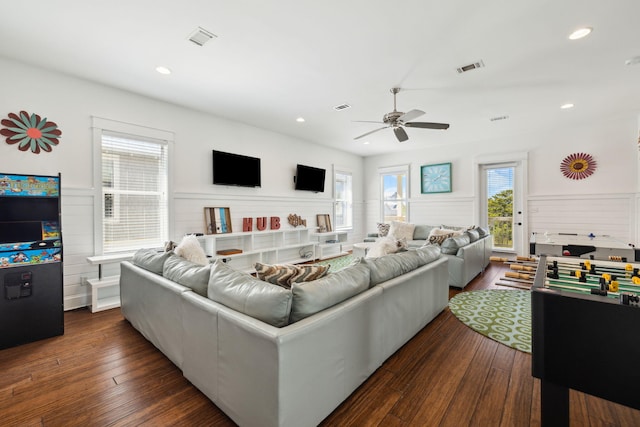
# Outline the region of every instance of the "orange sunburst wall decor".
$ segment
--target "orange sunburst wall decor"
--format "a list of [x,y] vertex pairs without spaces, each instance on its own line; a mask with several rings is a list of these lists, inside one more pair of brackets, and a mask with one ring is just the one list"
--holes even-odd
[[59,139],[62,133],[55,122],[49,121],[37,114],[31,114],[21,110],[19,114],[9,113],[8,117],[0,121],[4,128],[0,130],[0,135],[5,136],[7,144],[13,145],[17,144],[18,149],[22,151],[26,151],[30,150],[33,154],[38,154],[42,151],[47,152],[51,152],[53,147],[59,144]]
[[597,163],[591,155],[584,153],[574,153],[564,158],[560,165],[560,169],[565,177],[576,180],[580,180],[591,176],[596,169]]

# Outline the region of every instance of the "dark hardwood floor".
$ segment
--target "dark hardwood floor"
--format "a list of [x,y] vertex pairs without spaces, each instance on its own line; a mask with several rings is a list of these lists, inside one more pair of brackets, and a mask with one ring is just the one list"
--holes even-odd
[[[65,335],[0,351],[0,426],[230,426],[234,423],[183,377],[178,369],[125,321],[117,309],[91,314],[86,308],[65,313]],[[531,355],[507,348],[466,328],[447,309],[387,361],[357,390],[322,422],[323,426],[524,426],[540,424],[539,381],[531,377]],[[640,412],[577,392],[571,391],[571,426],[640,426]],[[465,290],[503,288],[494,284],[506,267],[494,263]],[[450,297],[459,291],[451,290]],[[613,366],[612,375],[618,375]]]

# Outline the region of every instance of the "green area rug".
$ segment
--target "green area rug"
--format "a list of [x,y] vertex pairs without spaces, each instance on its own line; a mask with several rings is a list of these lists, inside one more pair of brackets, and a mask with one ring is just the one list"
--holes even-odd
[[351,255],[345,255],[321,261],[314,264],[319,265],[329,265],[330,267],[329,271],[334,272],[339,270],[351,264],[355,258]]
[[452,313],[462,322],[477,332],[507,346],[524,352],[531,353],[531,292],[516,290],[481,290],[477,291],[462,292],[456,295],[449,301],[449,307]]

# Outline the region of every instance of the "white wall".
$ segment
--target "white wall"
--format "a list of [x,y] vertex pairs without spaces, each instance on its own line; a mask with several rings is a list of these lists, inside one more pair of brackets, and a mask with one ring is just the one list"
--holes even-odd
[[[476,186],[477,178],[473,159],[502,153],[523,152],[528,154],[528,186],[526,197],[528,219],[526,235],[544,231],[607,234],[626,242],[638,243],[637,218],[639,204],[637,200],[638,183],[638,115],[634,113],[622,116],[604,117],[598,121],[568,128],[546,130],[511,138],[488,141],[477,141],[462,145],[425,147],[414,151],[365,158],[364,179],[366,183],[378,182],[378,168],[393,165],[410,164],[411,178],[410,221],[431,224],[447,223],[472,224],[477,217]],[[433,195],[420,193],[420,165],[452,161],[453,175],[453,192]],[[591,154],[597,162],[597,169],[591,177],[581,180],[571,180],[564,177],[559,168],[561,161],[568,155],[578,152]],[[375,222],[379,220],[379,185],[368,185],[365,190],[367,230],[375,230]]]
[[[306,219],[309,227],[316,227],[315,214],[333,213],[332,164],[350,168],[354,177],[354,215],[356,226],[349,236],[349,242],[360,241],[365,231],[361,225],[363,189],[362,176],[363,159],[355,155],[149,98],[0,58],[0,115],[4,118],[11,112],[26,111],[39,114],[57,123],[62,133],[59,145],[50,153],[22,152],[0,140],[0,172],[28,174],[62,174],[62,221],[64,248],[64,280],[65,310],[88,305],[87,287],[81,284],[81,277],[97,277],[97,268],[87,264],[86,257],[94,254],[94,204],[92,120],[94,116],[171,132],[176,136],[172,159],[172,239],[177,240],[186,232],[204,232],[203,208],[207,206],[230,206],[233,230],[242,230],[242,217],[281,216],[282,227],[288,227],[286,216],[294,212]],[[262,189],[219,186],[212,185],[211,149],[261,157]],[[302,192],[292,189],[296,163],[328,169],[325,193]]]

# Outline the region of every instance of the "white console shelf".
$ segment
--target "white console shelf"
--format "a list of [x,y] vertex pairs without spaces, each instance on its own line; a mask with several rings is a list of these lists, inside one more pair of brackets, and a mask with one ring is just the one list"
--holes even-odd
[[315,239],[318,242],[317,253],[319,259],[325,259],[347,254],[347,252],[343,250],[343,244],[347,242],[348,235],[347,231],[332,231],[334,232],[311,233],[311,238]]
[[[205,235],[199,238],[207,255],[216,258],[224,259],[227,263],[235,269],[251,272],[255,271],[253,267],[256,262],[268,264],[283,263],[298,263],[316,259],[316,247],[318,243],[310,240],[310,232],[308,228],[299,227],[285,229]],[[239,249],[242,253],[223,255],[217,251]]]
[[103,277],[102,272],[102,264],[118,263],[125,260],[129,260],[133,257],[133,253],[119,253],[121,254],[102,255],[87,257],[87,261],[93,265],[98,265],[98,279],[88,279],[87,282],[91,289],[91,304],[90,308],[92,313],[119,307],[121,303],[119,289],[119,275]]

